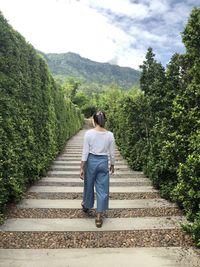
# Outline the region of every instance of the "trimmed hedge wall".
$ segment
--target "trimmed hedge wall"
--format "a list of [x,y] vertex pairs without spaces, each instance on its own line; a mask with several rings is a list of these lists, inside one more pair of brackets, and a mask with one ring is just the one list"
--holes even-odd
[[29,184],[40,177],[47,169],[50,163],[62,148],[68,139],[82,126],[83,118],[79,110],[72,104],[70,100],[65,99],[61,89],[54,81],[44,60],[39,56],[31,45],[27,43],[23,37],[11,27],[0,13],[0,115],[0,180],[0,212],[8,202],[20,199]]
[[175,54],[165,70],[155,59],[151,48],[149,48],[146,56],[146,60],[141,67],[142,70],[140,83],[142,91],[140,95],[132,96],[122,96],[114,105],[110,105],[107,111],[108,115],[108,127],[114,132],[117,142],[122,153],[127,159],[131,167],[136,170],[143,170],[150,178],[157,189],[159,189],[162,196],[169,199],[177,202],[184,211],[188,219],[193,223],[184,227],[192,234],[196,244],[200,247],[200,55],[199,51],[200,35],[200,8],[196,8],[192,12],[187,25],[182,35],[184,43],[186,47],[186,53],[181,55]]

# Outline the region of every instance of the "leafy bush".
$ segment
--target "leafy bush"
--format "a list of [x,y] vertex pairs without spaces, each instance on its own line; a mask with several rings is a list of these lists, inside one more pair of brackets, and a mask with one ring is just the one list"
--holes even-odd
[[183,41],[186,47],[186,54],[183,55],[175,54],[165,70],[154,58],[153,50],[149,47],[146,57],[146,59],[141,67],[142,71],[141,75],[140,84],[143,94],[130,97],[123,95],[114,103],[110,95],[111,105],[107,104],[107,113],[109,114],[108,123],[109,128],[114,132],[119,147],[122,153],[127,159],[131,167],[137,170],[143,170],[151,179],[153,183],[160,191],[162,196],[175,201],[182,207],[187,217],[193,224],[184,227],[191,232],[197,245],[200,246],[200,218],[199,214],[200,206],[200,130],[200,57],[199,48],[200,38],[199,34],[200,30],[200,8],[195,8],[192,12],[183,34]]
[[45,173],[50,163],[61,149],[67,140],[81,127],[83,118],[80,112],[70,101],[65,99],[61,89],[55,83],[43,59],[39,56],[31,45],[26,43],[25,39],[10,26],[0,13],[0,89],[0,126],[0,141],[0,160],[1,164],[0,171],[0,212],[8,202],[20,199],[29,184]]
[[198,247],[200,247],[200,212],[199,212],[193,217],[195,217],[194,222],[191,224],[183,225],[183,229],[192,235],[193,239]]
[[182,205],[188,216],[191,220],[194,220],[197,212],[199,211],[200,201],[200,160],[200,131],[197,131],[197,134],[192,136],[191,141],[190,139],[191,144],[190,146],[193,151],[192,153],[188,155],[186,160],[184,163],[180,164],[179,163],[179,167],[177,171],[178,175],[178,181],[176,187],[174,188],[173,195],[175,200],[176,200]]

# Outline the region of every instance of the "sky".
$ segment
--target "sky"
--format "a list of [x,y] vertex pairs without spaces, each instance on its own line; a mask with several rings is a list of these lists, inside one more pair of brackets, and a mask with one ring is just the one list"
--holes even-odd
[[99,62],[108,62],[112,64],[139,69],[139,66],[145,58],[148,47],[152,47],[158,62],[161,62],[165,67],[174,53],[184,53],[185,49],[181,39],[181,33],[184,29],[191,11],[195,7],[200,7],[200,0],[94,0],[0,0],[0,10],[13,28],[22,34],[28,42],[32,44],[34,48],[46,53],[60,53],[73,52],[78,54],[83,57]]

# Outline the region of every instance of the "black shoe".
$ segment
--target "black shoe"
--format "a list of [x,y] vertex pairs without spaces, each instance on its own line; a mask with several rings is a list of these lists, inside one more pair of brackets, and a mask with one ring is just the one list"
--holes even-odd
[[83,203],[81,203],[82,208],[83,212],[87,213],[89,209],[85,207]]
[[101,228],[103,223],[103,221],[101,217],[100,218],[96,218],[95,221],[96,226],[97,228]]

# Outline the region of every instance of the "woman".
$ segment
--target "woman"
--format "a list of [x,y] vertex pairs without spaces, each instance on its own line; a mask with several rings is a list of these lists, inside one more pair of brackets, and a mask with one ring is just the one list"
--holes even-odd
[[82,157],[80,173],[80,178],[84,180],[84,187],[82,207],[83,211],[86,212],[93,207],[94,203],[94,185],[96,189],[96,202],[97,200],[96,217],[95,222],[97,227],[101,227],[103,222],[102,217],[102,213],[108,209],[109,195],[109,178],[108,157],[110,154],[110,171],[112,175],[114,172],[115,150],[115,142],[113,134],[109,131],[104,128],[106,119],[104,112],[99,111],[93,115],[93,120],[95,128],[87,131],[84,138],[84,141]]

